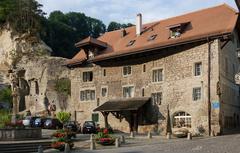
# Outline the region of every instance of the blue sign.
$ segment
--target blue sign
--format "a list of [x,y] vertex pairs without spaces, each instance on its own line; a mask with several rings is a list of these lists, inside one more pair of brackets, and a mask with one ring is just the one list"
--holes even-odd
[[219,109],[220,107],[220,103],[217,101],[213,101],[212,104],[212,108],[215,109]]

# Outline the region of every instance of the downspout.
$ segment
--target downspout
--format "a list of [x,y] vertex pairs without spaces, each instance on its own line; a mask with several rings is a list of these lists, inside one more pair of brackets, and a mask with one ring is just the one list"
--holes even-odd
[[213,42],[214,41],[210,41],[209,37],[207,38],[208,46],[208,125],[209,137],[211,134],[211,45]]

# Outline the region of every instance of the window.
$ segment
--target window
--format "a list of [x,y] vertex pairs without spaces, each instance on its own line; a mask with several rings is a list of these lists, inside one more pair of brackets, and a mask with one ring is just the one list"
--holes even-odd
[[152,93],[151,97],[152,99],[152,103],[155,104],[161,105],[162,101],[162,92],[158,92],[156,93]]
[[95,90],[83,90],[85,91],[80,91],[80,100],[83,101],[91,101],[95,100]]
[[83,82],[91,82],[93,79],[93,72],[91,71],[87,71],[89,72],[83,72]]
[[181,36],[181,34],[180,29],[176,28],[172,29],[170,31],[170,38],[176,38]]
[[131,66],[124,66],[123,69],[123,74],[124,76],[131,75]]
[[195,63],[194,70],[194,75],[196,76],[200,76],[202,72],[202,64],[200,61],[199,63]]
[[191,115],[185,112],[180,112],[176,114],[175,114],[173,118],[173,127],[176,128],[180,128],[184,127],[191,128]]
[[146,65],[144,63],[143,68],[143,72],[146,72]]
[[180,37],[183,32],[185,32],[185,31],[187,27],[190,23],[191,22],[184,22],[186,23],[181,23],[168,26],[167,29],[169,29],[170,34],[169,38],[175,38]]
[[106,69],[103,69],[103,76],[106,76]]
[[105,87],[101,89],[101,93],[102,97],[106,97],[107,95],[107,88]]
[[151,35],[148,39],[148,41],[150,41],[154,40],[157,36],[157,34],[153,34],[155,35]]
[[193,100],[196,101],[201,99],[201,87],[197,87],[199,88],[193,88]]
[[134,87],[132,86],[128,86],[130,87],[123,87],[123,97],[126,98],[134,97]]
[[134,44],[136,40],[133,40],[129,41],[129,42],[126,46],[128,47],[133,45]]
[[143,87],[142,89],[142,97],[146,96],[145,95],[145,91]]
[[97,113],[93,113],[92,116],[92,121],[97,122],[99,122],[99,114]]
[[152,79],[153,82],[158,82],[163,81],[163,69],[156,69],[158,70],[153,70]]

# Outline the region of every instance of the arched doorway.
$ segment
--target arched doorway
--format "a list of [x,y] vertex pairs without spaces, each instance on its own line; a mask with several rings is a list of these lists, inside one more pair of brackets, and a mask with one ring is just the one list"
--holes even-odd
[[178,112],[173,115],[173,128],[183,128],[181,127],[191,128],[191,115],[185,112],[181,111],[182,112]]

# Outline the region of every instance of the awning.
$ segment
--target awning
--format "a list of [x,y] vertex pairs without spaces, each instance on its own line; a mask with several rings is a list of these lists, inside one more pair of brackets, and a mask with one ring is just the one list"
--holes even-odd
[[140,98],[132,98],[122,99],[118,99],[110,100],[106,102],[100,106],[95,109],[94,110],[94,111],[109,112],[125,111],[128,110],[137,110],[145,104],[150,100],[150,97],[142,97]]

